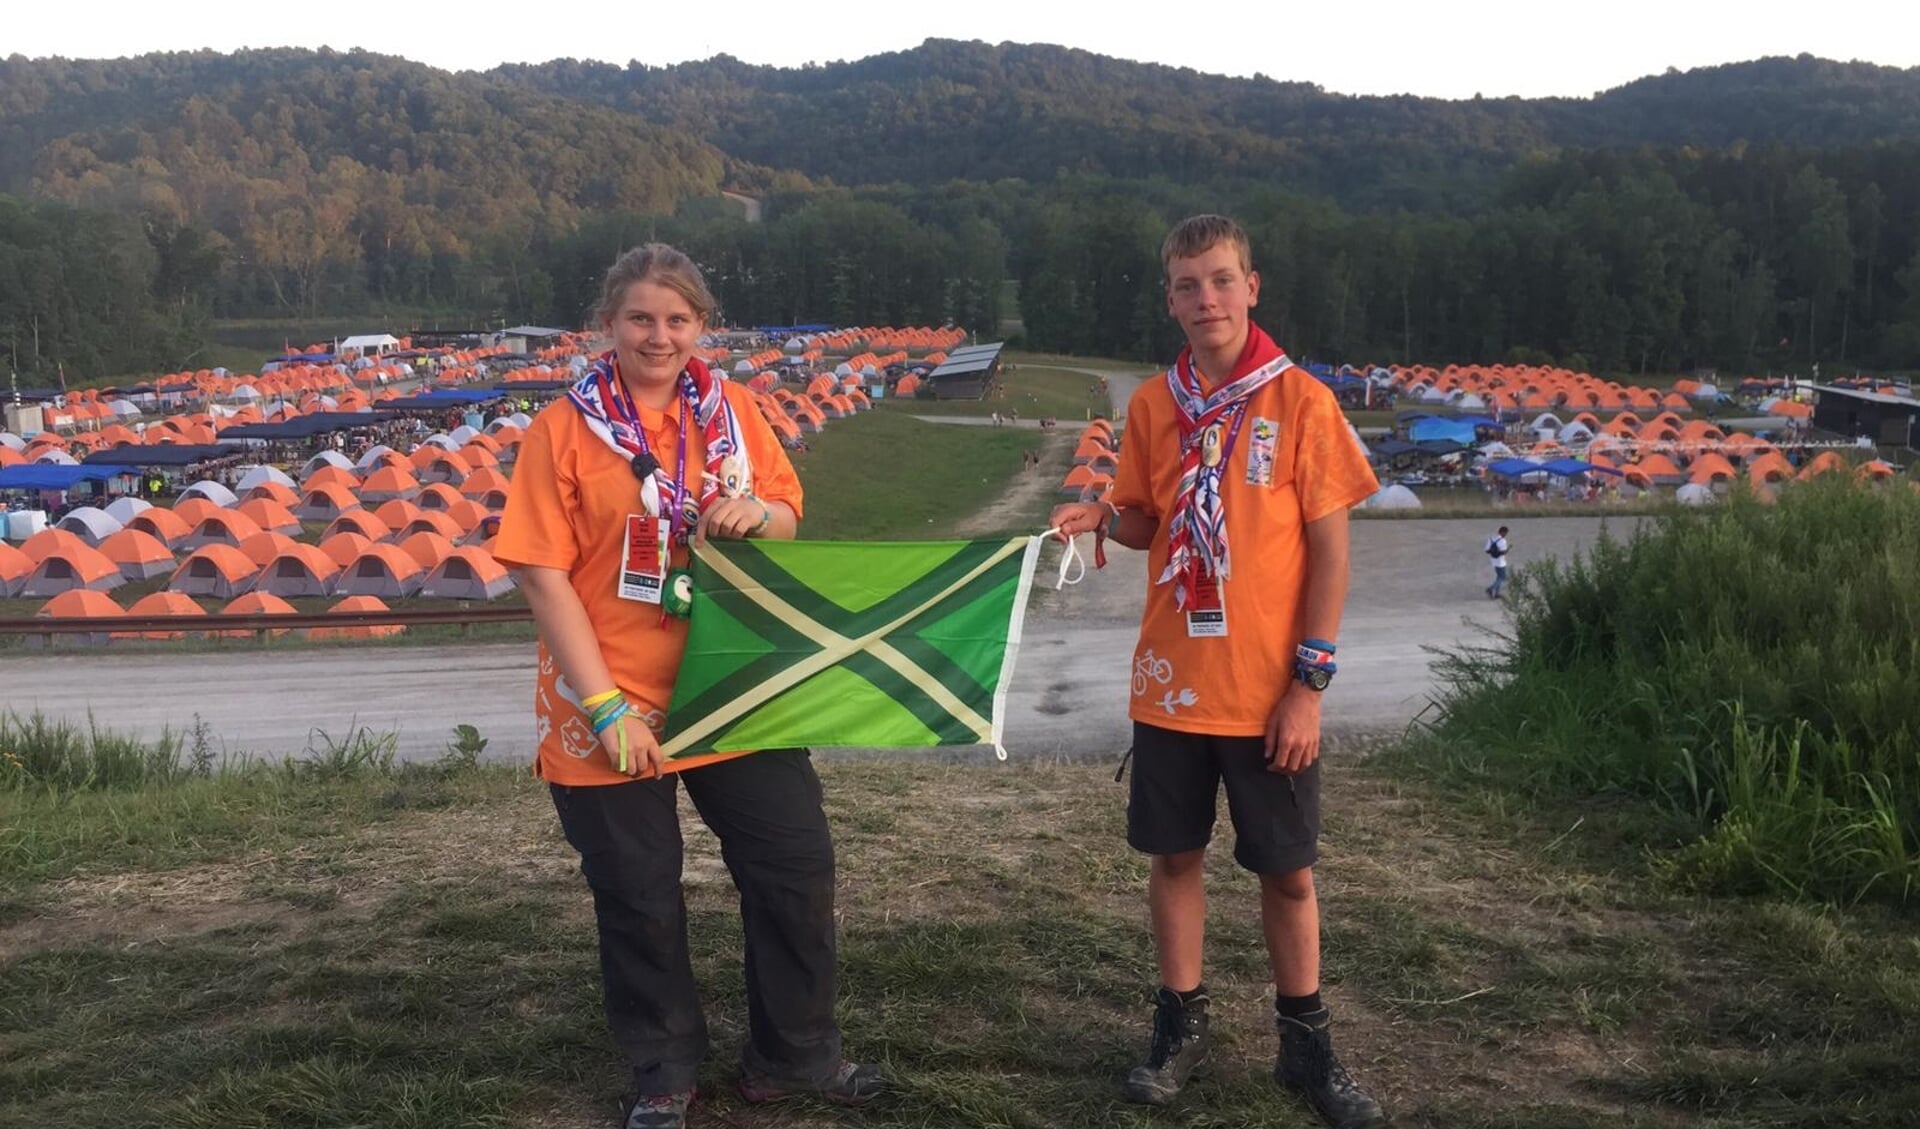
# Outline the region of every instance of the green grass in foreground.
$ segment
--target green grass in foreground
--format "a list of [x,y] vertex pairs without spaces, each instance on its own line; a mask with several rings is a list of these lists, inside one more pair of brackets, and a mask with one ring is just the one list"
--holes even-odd
[[950,537],[955,526],[996,498],[1021,468],[1021,452],[1038,447],[1042,434],[1038,431],[931,423],[913,419],[909,414],[874,411],[837,421],[809,441],[811,450],[793,457],[806,494],[801,536],[814,540],[923,540]]
[[1735,893],[1770,891],[1844,903],[1866,898],[1920,906],[1920,564],[1920,497],[1905,489],[1867,490],[1846,481],[1815,481],[1766,504],[1742,493],[1708,511],[1669,511],[1636,525],[1626,541],[1602,534],[1589,554],[1570,562],[1544,562],[1525,571],[1512,597],[1512,632],[1490,648],[1447,657],[1437,668],[1450,687],[1427,744],[1439,771],[1449,778],[1570,809],[1604,796],[1634,797],[1637,811],[1667,823],[1665,836],[1650,840],[1660,872],[1681,883]]
[[[184,1128],[609,1125],[625,1074],[600,1017],[590,901],[541,785],[516,768],[400,768],[365,757],[324,772],[229,768],[148,785],[0,787],[0,1125],[58,1129],[115,1124]],[[1483,796],[1457,797],[1346,762],[1334,773],[1320,876],[1326,910],[1326,982],[1346,1059],[1409,1126],[1903,1125],[1920,1093],[1909,1059],[1920,1030],[1920,964],[1909,924],[1878,912],[1699,898],[1591,869],[1571,840],[1589,832],[1544,826]],[[1216,851],[1209,919],[1217,1048],[1210,1073],[1169,1113],[1124,1106],[1116,1082],[1144,1047],[1152,961],[1140,900],[1145,868],[1122,844],[1123,795],[1107,765],[1011,766],[841,761],[822,766],[841,868],[841,1015],[850,1053],[887,1061],[898,1090],[858,1114],[805,1104],[750,1113],[728,1085],[745,1024],[737,909],[712,839],[687,809],[687,888],[695,961],[716,1043],[704,1073],[697,1124],[904,1127],[1308,1126],[1315,1123],[1271,1087],[1271,1015],[1250,879]]]

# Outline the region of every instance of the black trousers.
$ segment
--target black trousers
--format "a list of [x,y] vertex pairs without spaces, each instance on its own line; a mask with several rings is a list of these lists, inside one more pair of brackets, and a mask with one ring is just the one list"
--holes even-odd
[[806,750],[776,750],[692,769],[656,780],[587,787],[550,786],[565,836],[578,852],[595,903],[606,1013],[614,1037],[630,1058],[639,1092],[647,1095],[691,1090],[708,1047],[707,1030],[691,968],[682,877],[683,845],[677,810],[677,782],[683,782],[703,822],[714,832],[740,897],[750,1032],[742,1057],[745,1070],[798,1084],[827,1082],[841,1062],[840,1034],[834,1016],[836,977],[834,857],[819,782]]

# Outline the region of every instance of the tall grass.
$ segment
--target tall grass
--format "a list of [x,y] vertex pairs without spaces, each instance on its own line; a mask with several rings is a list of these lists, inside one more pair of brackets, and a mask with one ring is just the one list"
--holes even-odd
[[1678,881],[1714,890],[1787,892],[1827,900],[1920,903],[1920,496],[1903,487],[1880,492],[1834,481],[1797,486],[1773,505],[1744,495],[1704,512],[1671,512],[1641,523],[1627,541],[1602,535],[1587,556],[1530,568],[1514,589],[1512,626],[1498,644],[1444,656],[1437,666],[1446,688],[1432,733],[1456,770],[1540,795],[1622,795],[1645,798],[1692,823],[1699,839],[1660,858],[1659,866]]
[[[184,733],[165,728],[157,738],[146,740],[101,728],[90,713],[85,726],[36,711],[28,715],[0,709],[0,792],[41,791],[57,794],[134,791],[171,787],[194,781],[271,773],[296,781],[335,780],[367,776],[388,778],[408,767],[397,763],[397,733],[375,731],[352,720],[338,733],[317,727],[311,730],[301,754],[269,759],[215,747],[216,739],[208,725],[198,717]],[[452,753],[433,765],[413,766],[443,770],[457,763]],[[458,764],[471,765],[477,757],[461,755]],[[483,748],[486,743],[474,729],[471,737]]]

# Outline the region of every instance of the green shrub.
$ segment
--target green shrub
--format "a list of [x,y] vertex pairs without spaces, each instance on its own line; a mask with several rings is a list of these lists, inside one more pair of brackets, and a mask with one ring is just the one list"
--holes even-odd
[[1692,819],[1702,838],[1659,862],[1676,881],[1709,889],[1789,892],[1818,899],[1920,901],[1920,497],[1908,488],[1866,489],[1833,475],[1786,491],[1776,505],[1743,494],[1707,511],[1667,513],[1643,523],[1625,540],[1603,535],[1585,557],[1529,568],[1512,591],[1513,621],[1501,644],[1445,656],[1437,666],[1447,687],[1433,729],[1456,768],[1544,796],[1628,793]]

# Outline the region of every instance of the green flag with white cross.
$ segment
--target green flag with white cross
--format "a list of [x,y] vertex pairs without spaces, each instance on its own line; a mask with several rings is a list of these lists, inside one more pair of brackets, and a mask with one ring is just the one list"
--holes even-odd
[[734,540],[704,543],[695,548],[689,634],[666,723],[664,750],[668,756],[803,746],[908,747],[1001,743],[1006,691],[1013,666],[1040,539],[1026,536],[1002,540],[878,543]]

